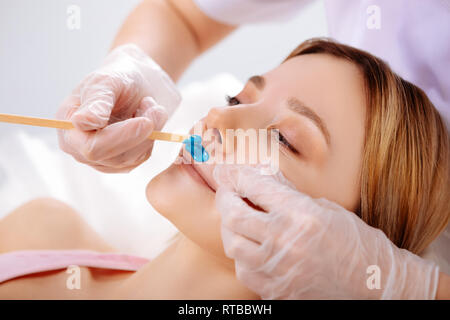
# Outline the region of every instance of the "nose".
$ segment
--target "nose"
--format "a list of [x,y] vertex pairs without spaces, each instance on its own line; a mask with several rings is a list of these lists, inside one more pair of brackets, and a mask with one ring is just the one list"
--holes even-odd
[[214,107],[208,112],[205,123],[208,130],[209,129],[217,129],[219,132],[224,129],[231,127],[233,124],[233,119],[230,115],[230,112],[224,107]]
[[223,136],[226,129],[236,129],[240,128],[242,129],[257,128],[261,127],[260,114],[257,110],[262,108],[257,106],[251,105],[238,105],[240,106],[226,107],[215,107],[211,109],[206,117],[206,124],[205,122],[207,128],[216,128]]
[[[216,152],[220,152],[224,154],[229,154],[234,152],[234,147],[231,141],[226,140],[235,138],[226,133],[227,129],[235,129],[239,127],[242,122],[242,118],[247,118],[246,112],[242,108],[228,107],[213,107],[208,113],[205,124],[207,129],[209,129],[214,133],[216,141]],[[233,146],[232,148],[228,148],[227,146]]]
[[205,127],[215,136],[216,142],[220,142],[215,146],[220,148],[222,154],[227,154],[234,153],[236,146],[235,136],[233,135],[227,134],[227,129],[231,129],[235,130],[240,129],[244,130],[251,129],[257,129],[265,126],[264,125],[261,112],[260,113],[261,107],[254,105],[238,105],[240,106],[215,107],[210,110],[205,119]]

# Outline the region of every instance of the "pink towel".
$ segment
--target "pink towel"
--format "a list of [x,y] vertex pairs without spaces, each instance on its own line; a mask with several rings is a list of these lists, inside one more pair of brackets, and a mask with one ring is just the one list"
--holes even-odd
[[0,254],[0,283],[22,276],[40,272],[64,269],[72,265],[97,268],[131,271],[136,271],[150,261],[141,257],[123,254],[113,253],[101,253],[93,251],[83,250],[28,250],[26,251],[16,251]]

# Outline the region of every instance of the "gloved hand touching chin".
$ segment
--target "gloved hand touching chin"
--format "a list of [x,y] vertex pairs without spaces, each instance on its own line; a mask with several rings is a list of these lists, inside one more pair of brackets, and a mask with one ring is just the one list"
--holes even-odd
[[99,69],[88,75],[64,101],[57,112],[57,118],[71,121],[77,129],[71,130],[59,130],[58,134],[60,147],[66,152],[70,154],[77,160],[103,172],[126,172],[130,171],[148,159],[152,151],[153,141],[147,139],[153,130],[160,130],[181,101],[180,95],[171,79],[158,65],[137,46],[133,44],[128,44],[117,47],[108,55]]
[[[260,175],[259,168],[234,165],[222,165],[215,168],[214,176],[219,185],[216,195],[216,205],[222,216],[222,237],[226,255],[235,260],[235,268],[238,279],[264,299],[435,299],[440,269],[436,265],[394,245],[383,232],[368,225],[356,215],[333,203],[324,199],[315,200],[301,193],[289,186],[289,182],[280,174],[274,176]],[[367,282],[374,269],[379,267],[380,275],[380,289],[370,289]],[[243,198],[249,199],[254,206],[250,206]],[[261,207],[265,212],[255,209]]]

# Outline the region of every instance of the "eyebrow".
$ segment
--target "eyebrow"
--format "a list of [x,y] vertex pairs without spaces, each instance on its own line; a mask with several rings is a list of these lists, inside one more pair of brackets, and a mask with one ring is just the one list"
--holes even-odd
[[[329,146],[330,144],[330,135],[326,125],[322,119],[310,108],[298,99],[294,97],[290,97],[287,101],[288,108],[293,111],[299,114],[308,118],[317,126],[324,136],[326,141]],[[248,81],[254,84],[258,90],[263,90],[266,84],[265,78],[259,75],[256,75],[249,78]]]
[[330,135],[328,130],[324,122],[312,109],[307,106],[302,102],[296,98],[292,97],[287,100],[287,102],[288,108],[293,111],[301,115],[306,117],[312,121],[320,130],[324,136],[326,141],[329,146],[330,144]]

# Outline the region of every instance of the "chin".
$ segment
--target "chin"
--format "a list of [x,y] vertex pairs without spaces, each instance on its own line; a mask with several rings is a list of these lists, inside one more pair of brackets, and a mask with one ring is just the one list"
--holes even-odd
[[215,256],[222,258],[226,258],[224,254],[220,232],[220,214],[215,207],[215,193],[195,172],[191,171],[190,165],[180,164],[173,164],[151,180],[147,186],[146,191],[147,198],[152,207],[176,226],[181,233],[195,243]]

